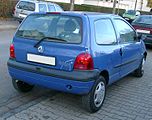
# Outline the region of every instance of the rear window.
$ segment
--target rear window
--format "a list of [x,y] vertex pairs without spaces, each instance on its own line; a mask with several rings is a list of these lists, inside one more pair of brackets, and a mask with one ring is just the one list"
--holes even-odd
[[63,11],[63,10],[60,6],[56,5],[57,12],[58,11]]
[[35,4],[31,2],[23,1],[19,2],[19,4],[17,6],[18,9],[21,9],[31,11],[35,11]]
[[152,16],[142,16],[138,17],[135,21],[132,22],[135,23],[144,24],[148,24],[152,25]]
[[62,42],[58,40],[59,39],[61,39],[65,41],[63,42],[70,43],[80,43],[82,38],[81,32],[82,28],[81,29],[82,23],[82,22],[81,18],[57,14],[41,14],[37,15],[35,14],[27,17],[27,18],[23,23],[18,30],[16,34],[16,37],[28,38],[31,39],[40,40],[46,37],[57,38],[57,39],[52,39],[54,40],[48,39],[49,40],[55,42]]

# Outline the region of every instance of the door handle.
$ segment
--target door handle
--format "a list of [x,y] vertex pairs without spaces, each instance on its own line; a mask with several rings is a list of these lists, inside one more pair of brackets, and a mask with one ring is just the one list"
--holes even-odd
[[120,53],[121,57],[123,53],[122,51],[122,48],[120,48]]

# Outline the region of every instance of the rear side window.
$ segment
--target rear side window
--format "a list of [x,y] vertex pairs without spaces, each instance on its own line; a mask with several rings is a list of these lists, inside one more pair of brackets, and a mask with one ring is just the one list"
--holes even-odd
[[46,4],[39,4],[39,12],[47,12],[47,9]]
[[141,16],[134,20],[133,23],[137,23],[141,24],[152,25],[152,16],[151,15],[147,16],[149,15],[145,16],[143,16],[145,15]]
[[31,11],[35,11],[35,4],[31,2],[22,1],[20,2],[19,3],[17,6],[18,9],[21,9]]
[[[64,40],[65,43],[81,43],[82,35],[82,22],[81,18],[77,17],[75,17],[57,14],[34,14],[36,15],[31,15],[27,17],[27,18],[20,27],[16,34],[16,38],[17,37],[27,38],[35,40],[40,40],[45,37],[51,37],[60,39]],[[62,42],[56,39],[50,40],[52,39],[48,39],[48,41],[55,42]]]
[[56,5],[56,10],[60,12],[64,10],[60,7],[61,6]]
[[104,45],[109,44],[114,44],[116,41],[116,37],[114,29],[112,23],[110,19],[101,19],[96,21],[95,22],[95,36],[97,44],[106,44]]
[[55,12],[55,8],[54,5],[48,5],[48,8],[49,12]]

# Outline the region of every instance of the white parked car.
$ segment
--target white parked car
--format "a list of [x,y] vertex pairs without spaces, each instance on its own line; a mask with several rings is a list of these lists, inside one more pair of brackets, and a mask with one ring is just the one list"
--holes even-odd
[[14,18],[15,18],[20,22],[30,14],[36,12],[60,12],[64,10],[58,5],[54,3],[42,1],[34,0],[20,0],[16,5],[14,9],[14,13],[13,14]]

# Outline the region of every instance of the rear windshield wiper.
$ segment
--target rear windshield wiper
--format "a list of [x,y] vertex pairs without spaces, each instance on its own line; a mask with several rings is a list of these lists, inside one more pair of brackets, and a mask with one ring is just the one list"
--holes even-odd
[[41,39],[33,46],[37,48],[38,48],[38,46],[42,41],[46,39],[57,40],[63,42],[68,42],[66,40],[58,38],[52,37],[45,37]]

